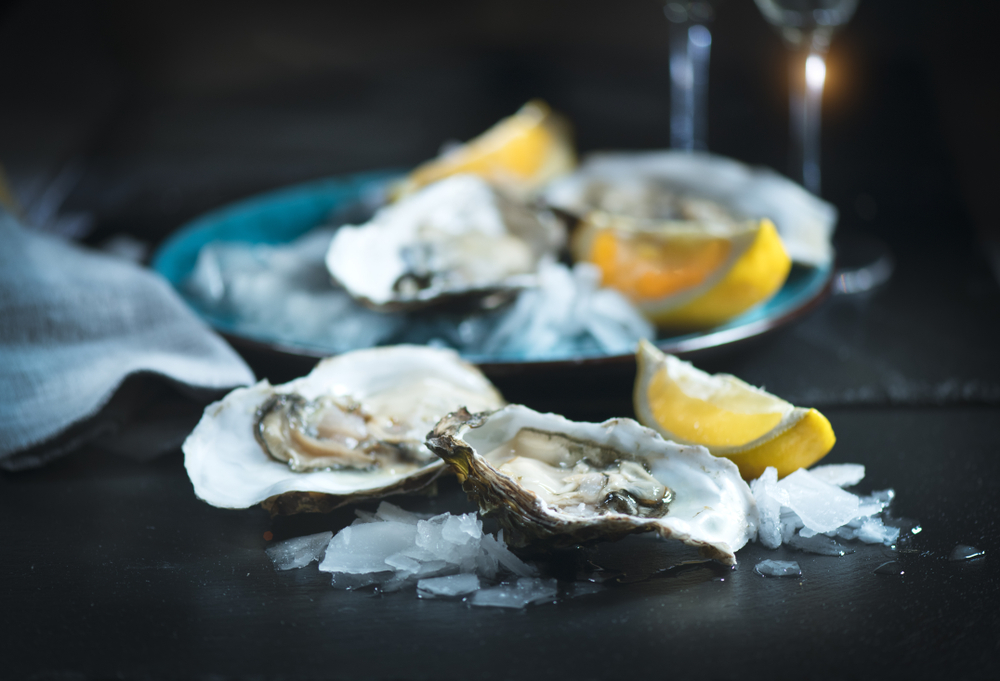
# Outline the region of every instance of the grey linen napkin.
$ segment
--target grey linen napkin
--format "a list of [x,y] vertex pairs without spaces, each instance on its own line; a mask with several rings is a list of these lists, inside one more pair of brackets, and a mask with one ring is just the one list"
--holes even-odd
[[[223,391],[254,382],[253,374],[240,357],[189,310],[163,278],[132,263],[22,228],[11,214],[0,207],[0,468],[15,470],[38,466],[89,441],[114,433],[166,394],[181,395],[206,402]],[[176,407],[154,410],[161,423],[178,422]],[[138,444],[142,431],[131,430],[119,445]]]

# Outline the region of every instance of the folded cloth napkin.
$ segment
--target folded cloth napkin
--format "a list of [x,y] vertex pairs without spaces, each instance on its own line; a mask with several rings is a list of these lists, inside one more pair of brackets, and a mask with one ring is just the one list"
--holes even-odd
[[138,265],[22,228],[13,216],[0,205],[0,467],[11,471],[36,466],[124,425],[157,395],[179,393],[206,402],[226,390],[254,382],[254,374],[231,348],[196,317],[163,279]]

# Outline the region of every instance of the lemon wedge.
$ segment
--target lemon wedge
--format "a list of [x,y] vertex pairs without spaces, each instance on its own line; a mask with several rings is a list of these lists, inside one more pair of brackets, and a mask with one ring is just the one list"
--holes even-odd
[[419,166],[394,188],[393,198],[397,199],[414,192],[420,188],[449,176],[461,173],[475,174],[519,197],[528,195],[557,176],[567,173],[575,166],[575,155],[567,123],[540,100],[531,100],[515,114],[502,120],[476,138]]
[[574,237],[572,247],[574,258],[596,264],[602,273],[602,283],[623,293],[652,321],[660,326],[684,329],[706,328],[720,324],[771,298],[783,285],[791,269],[791,261],[772,222],[766,219],[730,225],[684,221],[656,221],[631,218],[593,210],[583,220]]
[[657,431],[665,438],[679,443],[704,445],[714,455],[729,458],[737,465],[743,478],[749,480],[758,478],[768,466],[775,466],[780,477],[811,465],[827,454],[836,442],[830,422],[818,410],[798,407],[728,374],[708,374],[677,358],[663,353],[643,339],[637,353],[637,377],[633,394],[636,416],[641,423]]

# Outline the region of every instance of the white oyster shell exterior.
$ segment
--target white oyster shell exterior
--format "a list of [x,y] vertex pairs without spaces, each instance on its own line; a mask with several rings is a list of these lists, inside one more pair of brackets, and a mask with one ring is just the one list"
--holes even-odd
[[[553,256],[565,241],[564,229],[551,214],[539,214],[511,200],[475,175],[454,175],[379,210],[370,221],[362,225],[343,225],[335,234],[326,256],[326,265],[334,280],[341,284],[355,299],[372,307],[388,311],[411,309],[433,304],[455,297],[482,296],[532,285],[540,260]],[[409,286],[400,284],[422,280]]]
[[[185,466],[197,496],[210,504],[225,508],[245,508],[261,503],[276,513],[331,509],[351,501],[413,490],[432,482],[444,469],[443,462],[434,459],[416,470],[401,472],[390,470],[324,470],[297,472],[265,453],[253,435],[257,408],[275,393],[297,393],[310,400],[325,395],[348,396],[365,406],[375,403],[381,408],[398,409],[400,418],[409,420],[417,441],[446,413],[469,402],[488,410],[504,405],[502,397],[479,370],[461,360],[453,351],[420,346],[393,346],[356,351],[321,361],[309,375],[275,387],[265,380],[252,386],[236,390],[206,408],[202,419],[183,445]],[[436,399],[427,401],[427,380],[433,381]]]

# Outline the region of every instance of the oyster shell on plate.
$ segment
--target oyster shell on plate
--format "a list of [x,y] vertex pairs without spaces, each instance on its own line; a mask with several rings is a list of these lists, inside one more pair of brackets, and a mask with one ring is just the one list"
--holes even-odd
[[539,413],[520,405],[511,405],[495,412],[474,414],[462,409],[443,418],[428,436],[427,445],[455,470],[466,491],[485,515],[496,516],[511,546],[536,548],[565,546],[599,540],[615,540],[632,533],[653,532],[698,548],[703,555],[733,566],[736,553],[756,531],[757,513],[753,496],[733,463],[713,456],[704,447],[677,445],[626,417],[599,423],[574,422],[557,415]]
[[593,154],[572,174],[556,180],[547,187],[544,198],[549,205],[585,220],[591,211],[649,221],[669,222],[683,220],[702,225],[731,226],[750,220],[769,219],[775,224],[787,252],[796,263],[812,266],[823,266],[832,263],[832,235],[837,219],[837,208],[810,193],[801,186],[769,169],[748,166],[735,160],[701,152],[649,151]]
[[184,443],[185,466],[198,497],[217,507],[246,508],[259,503],[275,514],[330,510],[355,500],[416,490],[432,482],[446,467],[423,444],[425,433],[444,415],[464,405],[472,409],[497,409],[505,404],[500,394],[474,366],[463,362],[454,351],[419,346],[395,346],[359,350],[323,360],[306,376],[276,387],[265,381],[236,390],[207,408],[200,422]]
[[326,265],[333,278],[357,300],[373,308],[385,311],[415,309],[458,298],[484,298],[493,294],[512,293],[531,284],[541,259],[554,257],[565,241],[564,227],[551,213],[534,211],[510,199],[477,176],[455,174],[378,211],[371,221],[360,226],[344,225],[337,231],[326,254]]

